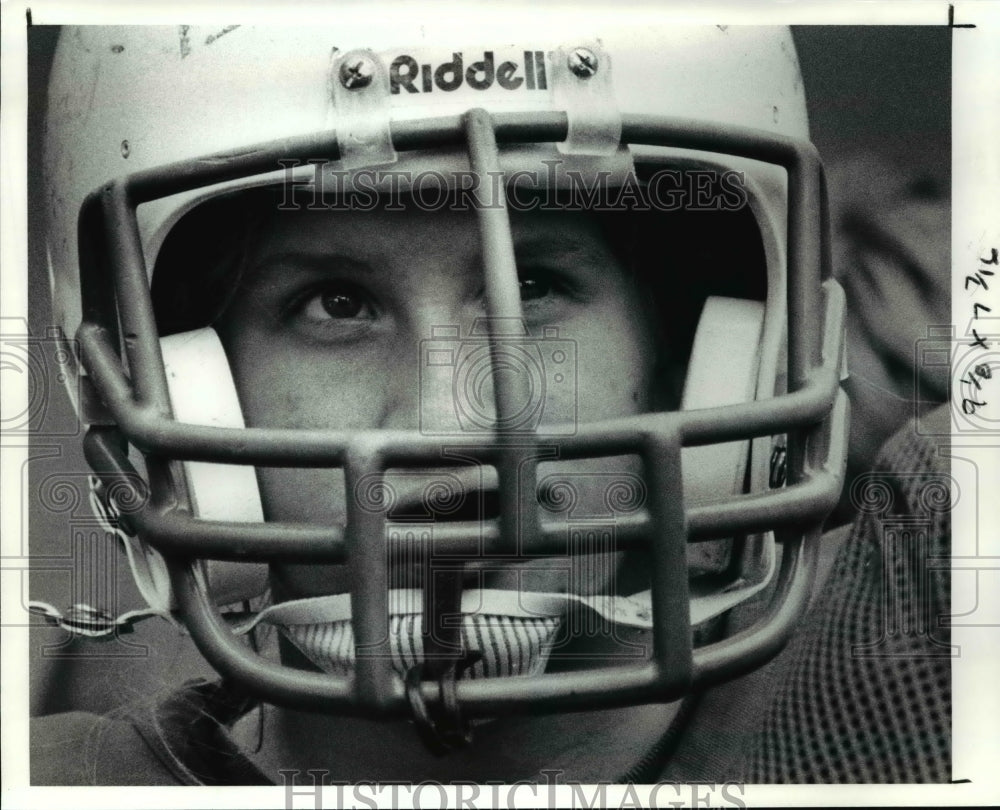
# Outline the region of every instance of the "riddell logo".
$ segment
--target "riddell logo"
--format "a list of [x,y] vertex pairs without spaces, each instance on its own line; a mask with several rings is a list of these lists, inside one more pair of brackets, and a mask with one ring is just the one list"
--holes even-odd
[[390,66],[390,89],[392,94],[399,94],[402,88],[408,93],[430,93],[435,88],[448,92],[458,89],[464,83],[474,90],[487,90],[495,84],[506,90],[516,90],[522,87],[527,90],[547,90],[547,80],[543,51],[523,51],[523,76],[521,63],[507,60],[496,65],[494,51],[485,51],[483,59],[465,66],[462,52],[455,52],[451,61],[435,66],[431,64],[419,64],[412,56],[404,54],[396,58]]

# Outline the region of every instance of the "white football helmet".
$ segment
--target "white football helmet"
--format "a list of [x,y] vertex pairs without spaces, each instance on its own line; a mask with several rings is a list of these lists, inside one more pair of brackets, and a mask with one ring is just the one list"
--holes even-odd
[[[335,27],[83,27],[64,30],[52,69],[45,146],[47,253],[55,315],[66,339],[77,338],[77,408],[88,428],[85,451],[101,486],[94,499],[113,515],[142,594],[156,613],[180,618],[207,659],[224,675],[269,701],[324,711],[416,717],[445,740],[458,734],[459,718],[524,710],[566,711],[672,699],[760,666],[782,648],[808,604],[821,524],[841,493],[848,407],[841,391],[844,296],[831,275],[822,166],[808,135],[802,83],[791,36],[780,29],[666,24],[655,12],[534,7],[512,15],[500,4],[431,15],[403,5],[373,15],[370,6],[348,7]],[[651,653],[612,667],[456,679],[454,663],[469,652],[453,635],[432,633],[446,614],[461,614],[462,587],[425,599],[391,590],[385,544],[423,536],[381,510],[348,503],[346,524],[322,526],[267,521],[254,467],[334,467],[343,469],[349,492],[397,467],[440,468],[442,436],[434,431],[342,431],[246,427],[226,355],[208,321],[175,335],[150,290],[177,225],[212,201],[271,187],[314,196],[359,190],[385,169],[477,178],[480,221],[489,312],[481,337],[495,347],[506,339],[495,323],[521,317],[506,208],[524,177],[543,178],[533,189],[569,194],[598,178],[611,190],[634,186],[660,217],[698,205],[686,178],[710,172],[739,182],[699,203],[704,207],[737,207],[753,223],[761,261],[698,269],[670,281],[683,291],[698,273],[707,298],[693,331],[680,409],[588,424],[549,435],[517,418],[520,393],[507,375],[496,375],[496,421],[488,429],[457,430],[446,442],[495,472],[496,513],[479,521],[451,520],[433,524],[434,539],[454,560],[527,548],[534,554],[564,555],[571,517],[538,498],[538,446],[557,445],[562,459],[633,455],[641,459],[641,503],[615,513],[616,544],[649,553],[649,593],[585,604],[606,622],[650,631]],[[252,599],[266,591],[267,562],[342,562],[359,585],[341,602],[267,608],[239,627],[219,607]],[[292,668],[260,656],[238,637],[255,620],[294,626],[349,618],[351,667]],[[420,616],[425,660],[434,652],[452,666],[401,665],[386,627],[401,612]],[[689,556],[713,544],[726,550],[726,570],[706,584],[688,581]],[[755,620],[693,632],[750,599],[769,599]],[[559,615],[571,598],[540,594],[532,615]],[[654,261],[671,246],[655,244],[655,227],[643,252]],[[492,171],[508,179],[506,195],[482,182]]]

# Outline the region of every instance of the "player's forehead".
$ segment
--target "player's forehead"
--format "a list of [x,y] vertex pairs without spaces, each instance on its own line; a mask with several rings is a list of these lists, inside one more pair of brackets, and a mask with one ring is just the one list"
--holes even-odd
[[[297,210],[277,210],[263,225],[253,247],[254,261],[266,265],[276,258],[294,255],[322,257],[334,255],[381,264],[410,259],[429,254],[479,261],[483,255],[478,213],[471,207],[449,207],[433,210],[417,205],[411,199],[383,202],[371,211],[321,209],[303,207]],[[576,257],[610,255],[611,248],[604,228],[596,215],[586,211],[542,210],[509,212],[510,229],[515,250],[521,258],[543,257],[571,260]]]

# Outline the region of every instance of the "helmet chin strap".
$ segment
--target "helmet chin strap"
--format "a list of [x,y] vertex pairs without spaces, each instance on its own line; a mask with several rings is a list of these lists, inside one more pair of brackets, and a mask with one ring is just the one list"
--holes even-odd
[[[545,592],[471,588],[463,590],[461,600],[463,648],[480,656],[467,670],[464,677],[475,678],[536,674],[543,670],[555,639],[555,632],[568,613],[577,612],[580,624],[590,626],[605,622],[647,631],[653,627],[653,610],[650,590],[628,596],[605,594],[583,596],[564,592]],[[349,593],[287,601],[269,606],[232,627],[241,636],[263,623],[277,627],[317,666],[330,673],[347,674],[354,669],[355,653]],[[400,589],[389,591],[390,635],[393,663],[400,675],[424,661],[422,645],[422,592],[418,589]],[[692,594],[690,613],[691,625],[700,625],[754,596],[768,584],[775,569],[774,543],[768,543],[763,576],[750,581],[741,581],[724,590]]]

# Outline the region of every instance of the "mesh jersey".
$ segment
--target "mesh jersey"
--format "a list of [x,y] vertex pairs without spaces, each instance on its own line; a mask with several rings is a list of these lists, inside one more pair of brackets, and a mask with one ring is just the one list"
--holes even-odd
[[[950,633],[937,625],[950,613],[950,579],[947,566],[950,549],[950,481],[948,459],[929,438],[918,434],[911,423],[885,445],[875,471],[855,481],[854,494],[862,509],[829,581],[829,588],[786,653],[788,669],[747,764],[746,779],[752,782],[938,782],[950,779],[951,725]],[[948,429],[947,405],[933,415]]]

